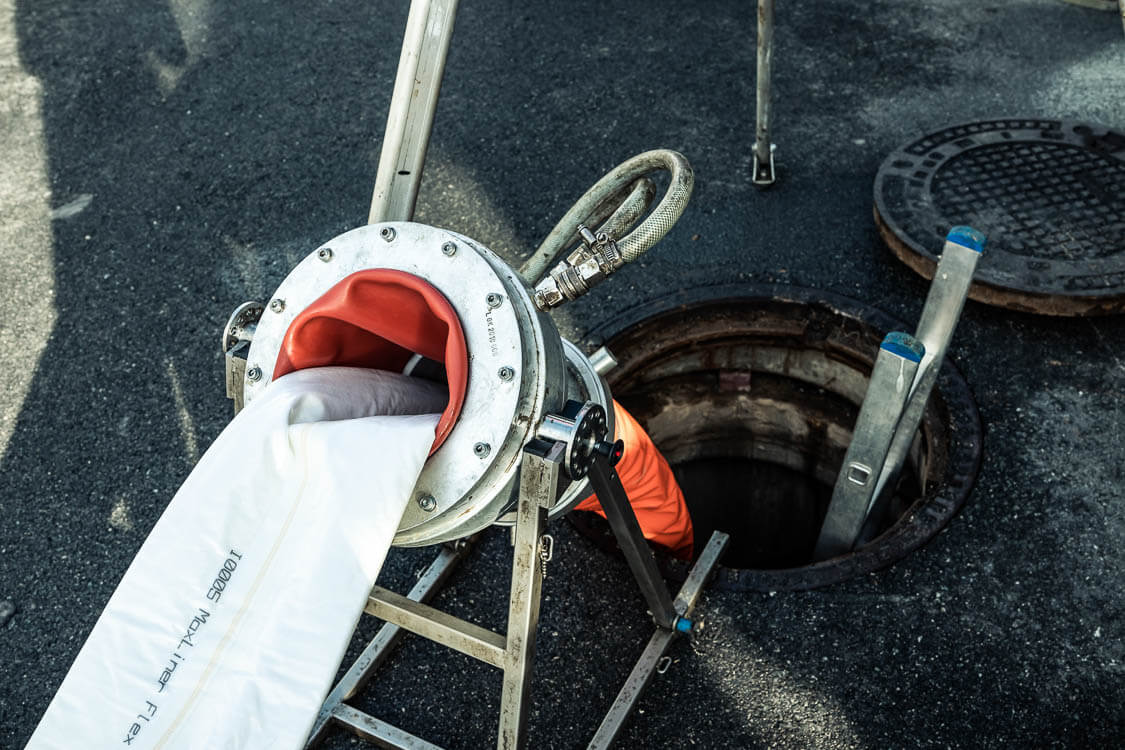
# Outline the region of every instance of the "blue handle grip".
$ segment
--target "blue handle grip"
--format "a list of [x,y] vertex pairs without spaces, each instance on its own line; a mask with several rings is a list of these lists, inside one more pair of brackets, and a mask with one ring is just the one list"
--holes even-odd
[[982,253],[986,240],[985,234],[969,226],[954,226],[947,235],[946,241],[955,243],[979,253]]
[[914,362],[920,362],[925,352],[925,346],[914,337],[902,332],[892,332],[887,334],[881,345],[882,349]]

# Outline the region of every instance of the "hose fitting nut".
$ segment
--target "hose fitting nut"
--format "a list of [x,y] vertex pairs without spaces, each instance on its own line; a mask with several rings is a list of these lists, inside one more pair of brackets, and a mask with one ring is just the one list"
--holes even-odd
[[577,230],[584,244],[564,260],[559,262],[535,288],[535,301],[540,310],[545,310],[581,296],[625,264],[624,259],[615,241],[602,231],[595,235],[586,225],[580,225]]

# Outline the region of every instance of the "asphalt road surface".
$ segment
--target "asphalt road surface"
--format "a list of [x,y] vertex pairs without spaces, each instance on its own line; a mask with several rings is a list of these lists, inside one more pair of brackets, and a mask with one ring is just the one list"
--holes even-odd
[[[229,312],[246,299],[266,299],[292,266],[321,243],[365,221],[407,8],[407,2],[216,2],[212,0],[0,0],[0,747],[22,748],[125,569],[175,490],[229,419],[217,340]],[[999,116],[1070,118],[1125,128],[1125,36],[1118,16],[1052,0],[891,0],[777,3],[775,131],[782,182],[766,193],[752,187],[755,11],[749,2],[465,2],[460,10],[416,219],[465,233],[518,264],[589,185],[620,160],[654,147],[679,149],[696,167],[696,191],[680,224],[646,257],[557,317],[574,338],[636,304],[684,288],[731,282],[788,284],[822,289],[864,301],[906,321],[916,321],[927,287],[882,245],[871,217],[872,182],[883,156],[906,140],[956,122]],[[1045,319],[969,303],[950,351],[975,393],[986,429],[983,466],[966,508],[929,545],[884,571],[806,593],[706,593],[700,605],[707,629],[674,647],[672,667],[651,684],[620,740],[619,747],[1120,747],[1125,736],[1125,447],[1125,319]],[[622,563],[561,522],[542,612],[530,726],[533,747],[584,747],[650,633],[641,598]],[[412,639],[356,705],[444,746],[473,749],[493,745],[500,681],[495,669]],[[505,535],[493,531],[437,603],[462,617],[499,629],[506,611],[508,553]],[[403,591],[433,551],[393,550],[382,581]],[[349,747],[357,740],[339,731],[324,746]]]

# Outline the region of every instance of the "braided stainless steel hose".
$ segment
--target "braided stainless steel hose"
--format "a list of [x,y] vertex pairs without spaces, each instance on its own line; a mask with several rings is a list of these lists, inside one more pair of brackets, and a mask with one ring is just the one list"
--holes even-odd
[[[682,214],[690,197],[694,182],[693,172],[685,157],[672,150],[653,150],[633,157],[609,172],[579,199],[520,270],[525,279],[537,283],[537,304],[545,309],[577,296],[625,263],[635,260],[666,235]],[[658,204],[638,227],[618,241],[613,234],[632,226],[649,201],[643,200],[652,183],[645,176],[661,169],[671,173],[669,187]],[[597,226],[607,203],[627,190],[631,191],[621,205],[598,230],[596,235],[585,229],[587,221]],[[555,266],[547,276],[546,271],[559,255],[572,245],[576,234],[596,238],[596,244],[585,240],[585,245]]]

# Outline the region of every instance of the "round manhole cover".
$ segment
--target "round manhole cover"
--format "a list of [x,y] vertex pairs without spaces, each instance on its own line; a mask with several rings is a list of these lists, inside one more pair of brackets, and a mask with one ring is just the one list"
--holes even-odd
[[1003,119],[953,126],[910,142],[886,157],[875,179],[875,218],[882,236],[899,258],[921,275],[931,279],[949,226],[966,224],[983,231],[989,240],[969,296],[979,301],[1021,311],[1057,315],[1106,314],[1125,310],[1125,134],[1102,126],[1070,121],[1026,119]]

